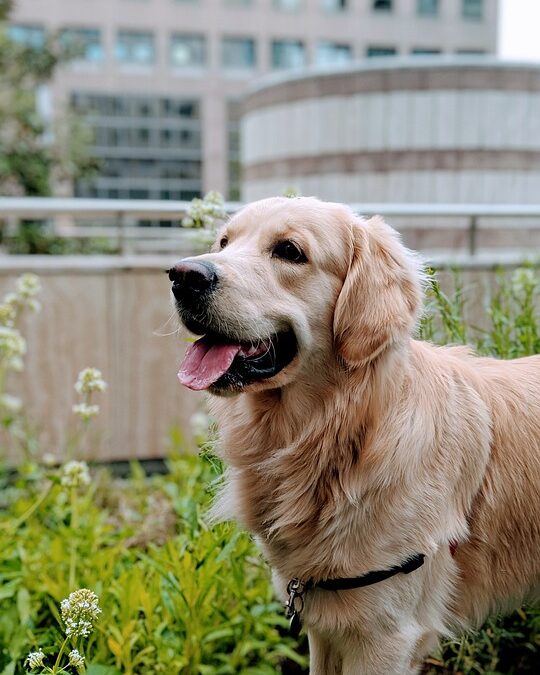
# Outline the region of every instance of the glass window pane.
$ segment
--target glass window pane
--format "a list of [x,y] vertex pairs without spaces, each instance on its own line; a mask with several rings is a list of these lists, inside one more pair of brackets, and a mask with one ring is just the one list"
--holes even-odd
[[475,19],[481,19],[483,15],[483,0],[462,0],[463,4],[462,7],[462,11],[464,18]]
[[8,28],[8,35],[11,40],[23,46],[39,49],[44,46],[46,39],[45,31],[43,27],[35,25],[12,24]]
[[74,58],[89,62],[101,62],[104,57],[104,53],[101,38],[101,32],[97,29],[67,28],[61,32],[60,37],[61,46],[67,51],[68,55]]
[[273,0],[273,6],[278,9],[284,10],[295,11],[301,8],[302,4],[303,4],[303,0]]
[[255,43],[253,39],[249,38],[224,38],[222,41],[222,64],[225,68],[232,69],[240,69],[253,68],[256,62]]
[[420,47],[418,48],[413,48],[411,52],[414,55],[431,55],[440,54],[441,50],[437,48],[424,48]]
[[396,55],[397,51],[395,47],[377,46],[371,46],[367,48],[366,53],[368,57],[391,56]]
[[422,16],[437,16],[439,12],[439,0],[417,0],[417,13]]
[[120,63],[143,65],[149,65],[153,63],[155,59],[154,39],[152,33],[140,31],[121,31],[118,32],[115,53],[116,58]]
[[374,11],[387,12],[392,11],[393,7],[393,0],[372,0],[372,8]]
[[206,44],[205,37],[201,35],[182,35],[176,34],[171,37],[170,50],[170,59],[171,65],[181,68],[192,67],[202,67],[206,65]]
[[276,40],[272,42],[272,67],[278,69],[297,68],[305,66],[305,52],[304,45],[301,41],[291,40]]
[[320,0],[321,6],[324,10],[334,12],[339,11],[343,11],[347,9],[349,4],[348,0]]
[[352,49],[350,45],[339,44],[330,42],[321,42],[317,45],[316,58],[316,63],[319,65],[342,65],[348,63],[352,60]]

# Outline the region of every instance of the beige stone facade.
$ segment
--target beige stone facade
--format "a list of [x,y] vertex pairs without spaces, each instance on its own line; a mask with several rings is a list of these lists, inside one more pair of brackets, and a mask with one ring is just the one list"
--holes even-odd
[[476,59],[441,62],[433,59],[420,63],[409,59],[389,67],[382,65],[351,67],[347,72],[315,73],[260,87],[245,99],[243,130],[244,199],[250,200],[281,192],[287,187],[295,187],[303,193],[349,202],[537,203],[540,197],[540,67]]
[[[14,34],[27,40],[31,30],[64,34],[83,43],[85,56],[59,72],[52,86],[53,103],[77,94],[91,106],[101,106],[93,123],[103,136],[95,148],[98,155],[109,162],[109,172],[95,196],[136,196],[145,192],[145,186],[156,184],[152,197],[173,194],[173,183],[185,184],[185,194],[199,190],[218,189],[227,194],[237,152],[234,122],[229,125],[231,103],[237,100],[257,78],[272,71],[303,66],[345,64],[371,54],[425,52],[492,52],[496,51],[498,0],[291,0],[18,0],[12,18]],[[130,121],[108,120],[107,107],[128,108],[138,106]],[[193,116],[179,121],[169,112],[184,101],[195,103]],[[161,113],[143,101],[159,99],[168,112],[164,119],[158,119]],[[169,165],[159,168],[164,174],[157,178],[155,161],[170,156]]]

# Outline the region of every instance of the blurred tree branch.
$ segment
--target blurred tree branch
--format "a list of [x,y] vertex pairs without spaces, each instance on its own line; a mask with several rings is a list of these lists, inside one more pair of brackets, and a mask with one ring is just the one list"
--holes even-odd
[[56,115],[56,123],[48,126],[38,110],[36,97],[39,89],[51,80],[58,65],[73,55],[60,48],[55,37],[49,37],[38,47],[19,43],[10,37],[7,24],[8,16],[13,4],[11,0],[0,0],[0,193],[11,195],[49,195],[56,182],[71,182],[81,176],[87,175],[97,168],[96,162],[88,156],[87,150],[90,140],[90,133],[73,112],[68,109]]

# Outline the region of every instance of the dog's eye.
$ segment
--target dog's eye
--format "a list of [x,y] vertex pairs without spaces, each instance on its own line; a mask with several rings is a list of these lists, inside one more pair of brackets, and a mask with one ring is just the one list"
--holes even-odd
[[219,243],[219,245],[221,249],[225,248],[228,243],[228,239],[225,235],[224,237],[222,237]]
[[303,263],[307,262],[306,256],[298,246],[289,240],[287,240],[279,243],[275,246],[272,252],[272,257],[277,257],[295,263]]

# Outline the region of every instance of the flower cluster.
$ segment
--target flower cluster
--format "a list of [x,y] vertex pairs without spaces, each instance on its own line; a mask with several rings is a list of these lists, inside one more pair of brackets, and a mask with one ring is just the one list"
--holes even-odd
[[43,651],[39,648],[37,652],[30,652],[27,657],[25,663],[31,670],[35,668],[44,666],[44,661],[45,655]]
[[18,413],[22,407],[22,401],[18,398],[6,393],[2,393],[0,396],[0,409],[3,413],[12,414]]
[[72,407],[72,411],[82,419],[86,422],[99,413],[99,406],[95,404],[91,405],[83,402],[79,404],[74,404]]
[[14,326],[17,314],[16,310],[12,303],[7,302],[3,301],[5,302],[0,303],[0,326],[10,327],[11,328]]
[[108,384],[103,379],[101,371],[95,368],[86,368],[79,372],[77,381],[74,387],[79,394],[89,394],[95,391],[101,392],[105,390]]
[[[26,308],[36,311],[39,309],[39,304],[35,297],[41,290],[39,279],[35,274],[24,274],[17,279],[15,292],[6,294],[0,303],[0,367],[3,371],[10,370],[23,371],[23,357],[26,352],[26,342],[24,338],[16,327],[16,322],[20,311]],[[9,407],[9,400],[6,405],[2,404],[4,408]]]
[[533,293],[536,289],[538,282],[536,275],[533,269],[526,267],[520,267],[515,270],[512,275],[511,281],[514,294],[518,296],[524,294]]
[[61,485],[68,488],[77,488],[81,486],[88,485],[90,482],[90,477],[87,462],[75,461],[69,461],[62,467],[61,478]]
[[95,392],[102,392],[107,388],[107,384],[103,378],[101,371],[95,368],[86,368],[79,372],[77,381],[74,386],[77,392],[83,397],[83,401],[73,405],[72,409],[73,413],[79,416],[84,422],[88,422],[91,418],[97,416],[100,409],[98,405],[90,403],[91,395]]
[[19,371],[23,370],[23,362],[22,358],[26,352],[26,341],[17,329],[10,327],[0,325],[0,364],[7,369]]
[[34,274],[26,273],[19,277],[16,282],[15,303],[28,308],[32,311],[39,311],[41,307],[39,301],[36,300],[36,296],[41,292],[41,286],[39,277]]
[[182,227],[199,228],[211,228],[215,222],[225,219],[227,214],[224,207],[224,201],[222,196],[219,192],[211,191],[206,194],[203,199],[194,198],[192,201],[186,215],[182,220]]
[[83,667],[85,659],[84,658],[77,649],[73,649],[68,655],[69,659],[69,665],[74,667],[79,668]]
[[78,637],[86,637],[90,635],[93,629],[101,610],[99,606],[99,598],[94,592],[88,589],[80,589],[71,593],[68,597],[61,602],[61,615],[65,625],[65,630],[66,636],[71,638]]

